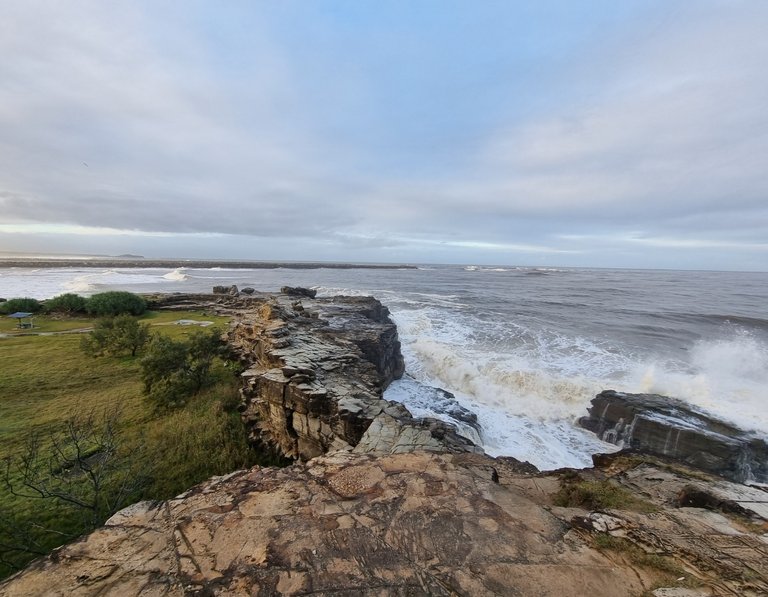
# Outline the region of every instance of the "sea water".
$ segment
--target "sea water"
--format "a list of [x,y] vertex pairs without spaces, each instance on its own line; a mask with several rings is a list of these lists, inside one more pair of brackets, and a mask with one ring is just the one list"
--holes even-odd
[[460,421],[453,421],[465,435],[481,442],[487,453],[525,459],[542,468],[590,465],[592,453],[616,449],[575,425],[596,393],[604,389],[665,394],[685,400],[746,429],[768,434],[768,273],[461,266],[426,266],[415,269],[374,270],[181,268],[173,270],[152,268],[12,268],[0,269],[0,296],[46,298],[69,291],[84,294],[116,289],[144,292],[208,292],[213,285],[235,284],[272,292],[284,285],[315,287],[321,296],[373,294],[388,306],[398,327],[406,364],[406,376],[389,387],[385,398],[404,402],[414,414],[452,420],[429,387],[440,387],[454,394],[458,402],[478,416],[481,437]]

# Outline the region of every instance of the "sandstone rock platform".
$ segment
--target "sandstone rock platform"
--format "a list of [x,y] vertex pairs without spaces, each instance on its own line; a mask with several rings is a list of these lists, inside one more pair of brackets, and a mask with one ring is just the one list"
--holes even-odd
[[341,451],[286,468],[256,468],[213,479],[168,502],[141,502],[113,516],[103,528],[39,561],[0,586],[0,594],[9,597],[33,595],[145,595],[582,595],[603,596],[640,595],[660,587],[683,589],[690,595],[764,595],[768,589],[768,539],[753,530],[756,523],[705,509],[676,506],[664,492],[690,480],[683,474],[652,463],[617,458],[603,463],[603,469],[585,473],[590,479],[605,477],[653,501],[656,507],[645,513],[619,508],[597,511],[555,506],[553,498],[563,482],[561,474],[526,474],[514,462],[482,455],[419,452],[376,456]]

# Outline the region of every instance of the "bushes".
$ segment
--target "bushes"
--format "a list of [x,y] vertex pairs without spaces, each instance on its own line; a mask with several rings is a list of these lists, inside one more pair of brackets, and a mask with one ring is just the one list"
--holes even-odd
[[625,489],[606,480],[584,480],[578,474],[564,475],[561,481],[561,489],[553,496],[555,505],[565,507],[577,507],[592,510],[603,510],[607,509],[630,510],[641,512],[651,512],[656,510],[656,506],[649,502],[632,494]]
[[26,297],[22,298],[13,298],[1,303],[0,304],[0,313],[7,314],[18,312],[38,313],[42,310],[43,306],[39,301],[33,298]]
[[0,302],[0,313],[7,314],[18,312],[37,313],[44,310],[49,313],[61,313],[65,314],[86,313],[103,317],[120,315],[124,314],[141,315],[147,311],[147,303],[143,297],[129,292],[121,291],[110,291],[96,294],[88,298],[72,293],[66,293],[47,300],[42,303],[34,298],[13,298],[6,301]]
[[129,292],[121,291],[112,291],[92,295],[87,301],[86,309],[88,313],[99,316],[114,316],[124,314],[140,315],[146,312],[147,308],[147,304],[143,297]]
[[87,299],[79,295],[71,293],[67,293],[55,297],[45,301],[44,305],[46,312],[53,313],[62,313],[66,314],[83,313],[86,311]]

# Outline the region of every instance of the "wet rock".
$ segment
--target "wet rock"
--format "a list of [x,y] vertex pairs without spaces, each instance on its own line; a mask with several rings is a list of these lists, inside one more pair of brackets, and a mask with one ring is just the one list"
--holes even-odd
[[768,482],[768,444],[764,438],[746,432],[726,422],[717,419],[691,405],[675,399],[653,394],[630,394],[607,390],[597,395],[592,401],[588,416],[578,420],[581,425],[597,434],[602,440],[624,447],[677,460],[687,465],[713,473],[738,482]]
[[225,295],[236,296],[239,294],[238,288],[235,284],[230,286],[214,286],[212,289],[213,294],[221,294]]
[[292,296],[298,296],[308,298],[315,298],[317,294],[317,290],[301,287],[294,287],[284,286],[280,289],[280,293]]

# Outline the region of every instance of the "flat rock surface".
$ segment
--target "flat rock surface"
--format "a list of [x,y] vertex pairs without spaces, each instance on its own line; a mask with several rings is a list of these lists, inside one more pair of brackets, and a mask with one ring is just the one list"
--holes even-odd
[[376,458],[364,455],[342,454],[315,459],[310,465],[281,469],[242,471],[196,488],[179,499],[157,504],[141,503],[113,517],[104,528],[40,561],[2,588],[5,595],[180,595],[201,592],[212,594],[507,594],[513,589],[520,594],[565,594],[576,585],[592,595],[616,595],[617,587],[641,589],[639,584],[581,541],[566,539],[568,527],[525,495],[499,486],[481,472],[457,465],[451,457],[420,453]]
[[[0,587],[0,594],[10,597],[34,595],[519,595],[579,595],[606,596],[637,595],[661,587],[692,590],[669,595],[764,595],[768,589],[768,543],[720,513],[696,508],[676,508],[659,503],[659,509],[646,514],[618,509],[602,512],[553,506],[552,496],[562,481],[556,474],[525,474],[518,463],[482,455],[419,452],[381,456],[341,452],[283,469],[256,468],[213,479],[168,502],[141,502],[113,516],[104,527],[36,562]],[[611,463],[615,477],[643,493],[663,472],[680,484],[687,478],[659,467]],[[601,545],[599,536],[624,537],[650,559],[638,559],[624,548]]]

